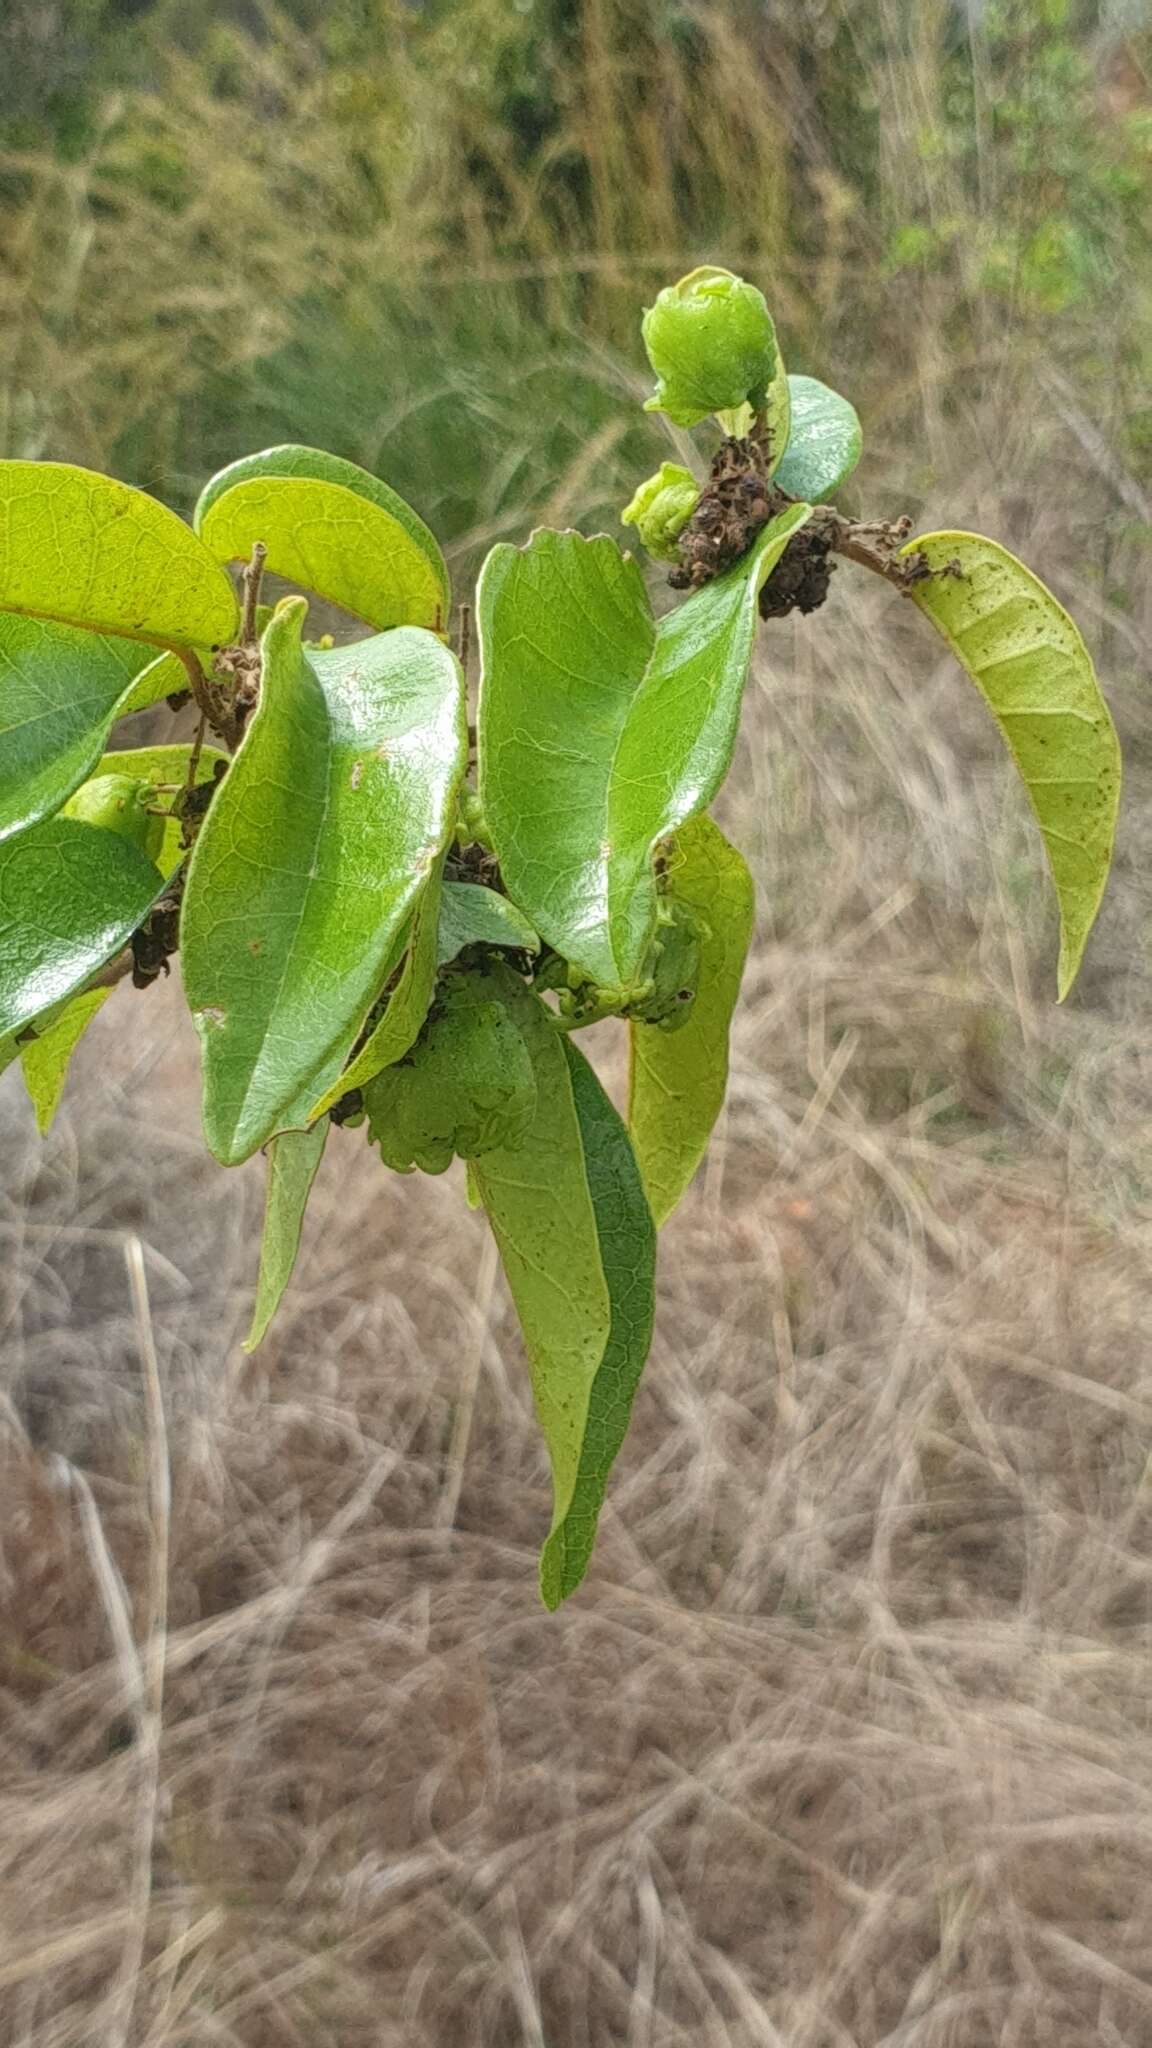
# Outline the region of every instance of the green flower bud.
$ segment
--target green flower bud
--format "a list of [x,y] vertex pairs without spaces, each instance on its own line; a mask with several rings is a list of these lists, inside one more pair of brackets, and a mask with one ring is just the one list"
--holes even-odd
[[400,1172],[443,1173],[455,1155],[473,1159],[497,1148],[517,1149],[525,1140],[536,1109],[536,1085],[530,1057],[520,1030],[491,982],[482,974],[456,972],[445,977],[432,1012],[414,1046],[401,1062],[386,1068],[362,1091],[371,1141],[378,1145],[385,1164]]
[[113,832],[135,845],[154,863],[158,858],[164,844],[165,817],[149,807],[157,798],[153,784],[119,773],[109,773],[94,778],[83,784],[63,806],[62,815]]
[[677,559],[676,539],[692,515],[700,496],[699,486],[689,469],[666,461],[658,473],[640,485],[628,506],[621,513],[622,523],[636,527],[643,547],[656,559],[672,561]]
[[759,403],[778,365],[775,329],[765,299],[758,289],[726,270],[704,265],[660,292],[654,306],[645,312],[641,329],[649,360],[658,380],[657,392],[646,402],[645,410],[663,410],[676,424],[690,428],[710,414],[738,407],[751,398]]

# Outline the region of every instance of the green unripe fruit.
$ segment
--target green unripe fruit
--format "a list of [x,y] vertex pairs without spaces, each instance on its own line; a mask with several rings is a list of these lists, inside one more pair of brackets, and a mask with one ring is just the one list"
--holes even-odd
[[645,312],[641,330],[649,360],[658,380],[657,392],[646,402],[645,410],[663,411],[678,425],[690,428],[711,414],[740,407],[747,400],[760,404],[777,369],[778,357],[774,324],[761,291],[727,270],[704,265],[660,292],[654,306]]
[[674,901],[665,901],[660,908],[656,933],[646,966],[652,985],[651,992],[631,1013],[642,1021],[655,1024],[665,1031],[675,1031],[687,1022],[695,996],[700,972],[701,950],[700,930],[696,918],[685,906]]
[[677,559],[677,538],[691,517],[699,500],[700,488],[691,472],[681,465],[664,462],[659,472],[640,485],[629,504],[620,515],[623,524],[635,526],[642,544],[654,559],[673,561]]
[[378,1145],[385,1164],[400,1172],[443,1173],[455,1155],[471,1159],[496,1149],[517,1149],[526,1139],[536,1108],[536,1086],[531,1060],[522,1035],[491,979],[482,973],[453,972],[445,977],[434,1008],[413,1047],[402,1061],[385,1069],[362,1091],[371,1140]]
[[82,785],[62,808],[62,815],[112,832],[134,844],[154,863],[158,860],[163,846],[166,819],[163,815],[149,808],[157,794],[153,784],[119,773],[109,773],[94,778]]

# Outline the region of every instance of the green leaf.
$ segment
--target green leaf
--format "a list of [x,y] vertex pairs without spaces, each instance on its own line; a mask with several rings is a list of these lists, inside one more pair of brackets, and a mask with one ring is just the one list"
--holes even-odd
[[858,415],[847,399],[814,378],[794,375],[787,378],[791,396],[791,432],[782,458],[775,470],[775,483],[793,497],[810,502],[825,501],[837,491],[858,464],[862,450],[862,432]]
[[701,816],[690,821],[674,838],[669,858],[668,896],[693,916],[701,946],[697,993],[683,1025],[672,1035],[651,1024],[632,1023],[629,1128],[654,1220],[661,1225],[676,1207],[700,1163],[724,1099],[727,1081],[729,1025],[738,994],[754,921],[754,895],[751,877],[741,856],[709,818]]
[[[339,650],[303,652],[300,635],[307,604],[295,598],[276,613],[264,636],[263,692],[239,749],[202,826],[189,864],[181,942],[186,994],[204,1046],[204,1127],[209,1148],[223,1164],[239,1163],[274,1134],[314,1077],[347,1055],[379,990],[397,938],[435,870],[454,825],[454,805],[468,750],[461,675],[454,658],[430,633],[403,628]],[[314,1100],[336,1076],[326,1070],[312,1091]]]
[[0,839],[54,813],[90,774],[143,662],[139,642],[92,633],[44,620],[0,613]]
[[479,1195],[492,1226],[524,1335],[537,1411],[552,1462],[555,1527],[567,1516],[580,1476],[592,1389],[603,1359],[613,1317],[564,1040],[544,1006],[511,971],[497,962],[490,972],[522,1033],[532,1061],[537,1093],[535,1117],[521,1148],[489,1152],[470,1163],[470,1185]]
[[247,560],[257,540],[267,545],[269,569],[379,628],[416,624],[443,633],[448,625],[450,597],[446,567],[435,539],[419,517],[387,486],[356,465],[314,449],[287,444],[241,460],[211,479],[193,515],[196,531],[220,560]]
[[76,991],[125,944],[164,888],[162,877],[138,849],[115,834],[78,821],[54,817],[0,843],[0,1036],[15,1031]]
[[1073,985],[1109,874],[1121,783],[1121,759],[1117,736],[1086,647],[1073,621],[1037,577],[995,541],[964,532],[942,532],[916,538],[903,551],[905,556],[920,555],[936,574],[909,587],[912,600],[939,630],[985,698],[1023,780],[1044,841],[1062,919],[1057,994],[1062,1001]]
[[0,471],[0,609],[162,645],[201,646],[227,642],[237,626],[237,605],[230,580],[201,541],[172,511],[144,493],[109,477],[62,463],[3,460]]
[[638,568],[611,540],[544,531],[519,551],[503,544],[492,551],[482,574],[477,602],[484,658],[479,717],[481,797],[508,894],[556,950],[605,990],[635,985],[654,926],[657,900],[651,857],[658,841],[708,805],[728,771],[757,623],[759,589],[810,510],[798,505],[772,522],[743,561],[655,624]]
[[45,1135],[52,1124],[60,1102],[71,1057],[87,1027],[112,991],[109,987],[85,992],[75,997],[61,1009],[42,1022],[36,1036],[21,1044],[20,1056],[24,1079],[34,1110],[39,1131]]
[[650,1348],[654,1313],[656,1233],[626,1129],[586,1059],[569,1039],[565,1046],[611,1312],[608,1341],[590,1393],[576,1479],[565,1511],[556,1515],[540,1559],[540,1586],[545,1606],[554,1611],[581,1583],[594,1547],[597,1523],[609,1473],[625,1437],[639,1379]]
[[422,894],[409,927],[399,933],[396,948],[380,979],[385,985],[400,968],[381,1015],[375,1023],[362,1047],[310,1106],[310,1118],[325,1112],[350,1090],[363,1088],[387,1067],[404,1057],[416,1040],[427,1014],[436,978],[436,948],[440,886],[439,871],[434,872]]
[[[190,742],[115,751],[104,754],[95,766],[94,775],[121,773],[165,787],[161,803],[168,806],[186,785],[192,750]],[[155,863],[166,879],[172,875],[184,856],[179,819],[174,816],[165,821],[163,842]],[[230,757],[219,749],[209,746],[201,746],[194,786],[212,782],[217,763],[228,764]]]
[[[123,718],[159,703],[170,695],[188,690],[189,684],[188,674],[181,659],[173,654],[163,654],[153,660],[140,671],[132,688],[117,708],[116,717]],[[213,659],[212,650],[205,648],[192,648],[205,674],[210,671]]]
[[262,1343],[291,1277],[298,1251],[306,1206],[324,1150],[330,1126],[326,1117],[308,1131],[283,1133],[272,1140],[268,1148],[266,1202],[258,1284],[252,1322],[241,1348],[250,1353]]
[[525,916],[506,897],[480,884],[447,882],[443,885],[437,944],[438,965],[443,965],[455,959],[465,947],[475,944],[533,953],[540,951],[540,938]]

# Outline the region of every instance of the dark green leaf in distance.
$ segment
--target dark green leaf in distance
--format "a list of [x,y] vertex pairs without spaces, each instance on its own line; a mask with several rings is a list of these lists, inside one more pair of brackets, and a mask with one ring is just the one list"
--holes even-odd
[[185,893],[181,946],[186,994],[204,1046],[204,1126],[209,1149],[225,1164],[237,1164],[275,1134],[313,1081],[312,1101],[328,1089],[369,1014],[398,938],[436,869],[454,825],[454,805],[468,750],[461,677],[453,656],[435,637],[418,629],[399,629],[342,649],[304,653],[300,637],[306,602],[293,598],[278,611],[265,633],[261,700],[196,840]]
[[537,1089],[533,1123],[517,1149],[491,1151],[469,1163],[469,1188],[480,1198],[493,1229],[524,1335],[536,1408],[550,1456],[554,1491],[554,1526],[566,1518],[580,1477],[591,1395],[611,1329],[612,1314],[569,1067],[562,1036],[541,1000],[508,968],[497,962],[489,970],[529,1050]]
[[268,568],[378,629],[413,624],[444,633],[449,621],[450,592],[444,558],[430,530],[393,490],[357,465],[317,450],[289,444],[246,457],[222,471],[208,483],[193,514],[196,531],[219,560],[247,561],[257,540],[268,548]]
[[330,1125],[325,1116],[310,1130],[286,1132],[273,1139],[267,1149],[267,1192],[258,1284],[252,1322],[241,1348],[252,1353],[264,1339],[292,1275],[298,1251],[307,1202],[322,1157]]
[[611,1313],[608,1341],[590,1392],[576,1478],[565,1511],[556,1517],[540,1558],[540,1587],[545,1606],[554,1610],[581,1582],[591,1556],[608,1476],[625,1437],[639,1379],[650,1349],[654,1314],[656,1232],[627,1132],[589,1063],[569,1038],[565,1047]]
[[229,642],[237,625],[237,603],[230,579],[202,542],[172,511],[143,492],[106,476],[63,463],[3,460],[0,471],[0,609],[160,645],[207,646]]
[[839,489],[858,464],[864,443],[858,414],[847,399],[814,378],[792,375],[788,380],[791,396],[791,426],[787,447],[775,471],[775,483],[792,497],[812,503],[826,501]]
[[693,915],[701,949],[696,994],[681,1028],[671,1035],[651,1024],[632,1022],[629,1129],[652,1213],[658,1226],[673,1212],[697,1169],[724,1100],[727,1083],[729,1029],[740,986],[754,922],[754,888],[744,860],[709,818],[699,815],[677,833],[668,853],[668,897]]
[[757,624],[759,590],[811,508],[797,505],[771,523],[742,562],[655,623],[638,568],[608,539],[542,531],[522,551],[502,544],[491,552],[481,577],[478,606],[484,665],[479,714],[480,794],[508,894],[547,941],[603,989],[626,988],[637,983],[658,907],[652,855],[659,841],[709,804],[729,767]]
[[138,849],[114,833],[64,817],[44,821],[0,843],[0,1036],[15,1031],[79,989],[122,948],[164,888],[162,877]]
[[123,714],[123,704],[148,657],[139,642],[90,632],[53,622],[0,612],[0,840],[54,813],[94,770],[114,720]]
[[1059,1000],[1073,985],[1108,879],[1120,796],[1121,760],[1117,736],[1084,642],[1073,621],[1038,578],[998,543],[979,535],[944,531],[913,539],[902,552],[921,556],[936,574],[910,586],[912,601],[938,629],[984,697],[1016,764],[1041,831],[1060,910]]

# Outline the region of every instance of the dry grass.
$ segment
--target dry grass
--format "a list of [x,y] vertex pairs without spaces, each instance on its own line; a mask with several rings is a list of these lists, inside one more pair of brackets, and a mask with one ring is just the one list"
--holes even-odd
[[660,1333],[587,1587],[554,1619],[536,1604],[533,1554],[546,1520],[546,1478],[508,1302],[456,1182],[385,1179],[352,1135],[326,1163],[285,1319],[255,1363],[241,1360],[260,1196],[258,1166],[224,1176],[198,1148],[192,1043],[173,988],[105,1010],[87,1041],[62,1126],[42,1149],[10,1075],[5,1085],[4,1352],[9,1393],[0,1542],[3,1785],[0,1791],[0,2039],[6,2048],[296,2048],[528,2043],[528,2048],[1083,2048],[1135,2048],[1152,2034],[1152,1778],[1147,1679],[1152,1571],[1148,973],[1145,964],[1148,781],[1132,667],[1148,606],[1105,604],[1078,535],[1111,513],[1106,481],[1067,500],[995,489],[987,448],[1028,479],[1071,445],[1058,408],[1027,419],[1010,378],[951,419],[952,503],[1046,562],[1107,650],[1131,765],[1122,865],[1079,996],[1057,1013],[1037,850],[982,716],[891,594],[841,577],[824,618],[772,631],[726,813],[760,873],[763,923],[739,1025],[730,1109],[705,1171],[665,1239]]

